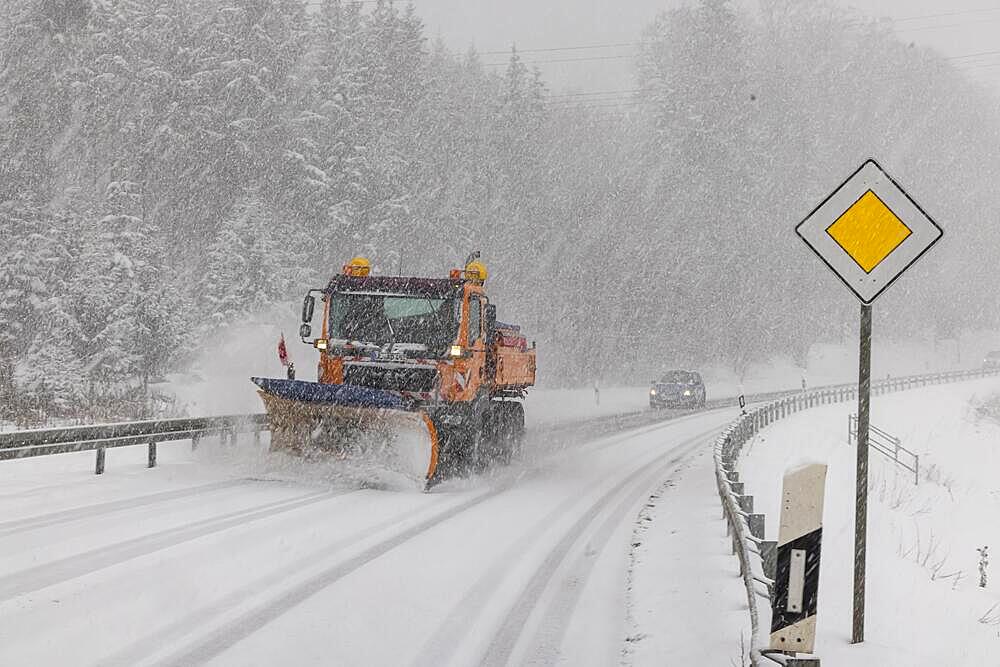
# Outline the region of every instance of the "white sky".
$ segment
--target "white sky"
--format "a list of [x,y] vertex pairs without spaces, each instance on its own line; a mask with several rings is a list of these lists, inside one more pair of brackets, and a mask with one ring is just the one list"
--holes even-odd
[[[424,19],[430,38],[441,37],[453,50],[464,51],[472,42],[480,52],[507,51],[513,42],[521,49],[528,49],[632,43],[657,13],[684,0],[413,0],[418,13]],[[961,56],[987,51],[1000,51],[1000,2],[987,0],[854,0],[841,0],[842,4],[873,16],[886,16],[896,19],[900,36],[920,44],[932,46],[949,56]],[[524,54],[527,60],[570,60],[574,62],[546,62],[537,64],[554,90],[624,90],[632,87],[632,64],[628,57],[635,49],[622,47]],[[1000,89],[1000,54],[959,60],[964,68],[969,66],[971,75]],[[505,56],[486,53],[483,61],[503,63]]]

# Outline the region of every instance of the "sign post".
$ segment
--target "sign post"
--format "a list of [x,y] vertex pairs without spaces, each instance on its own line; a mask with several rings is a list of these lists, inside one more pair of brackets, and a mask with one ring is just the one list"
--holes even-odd
[[904,190],[871,158],[859,168],[796,227],[796,232],[802,239],[861,301],[861,313],[858,400],[858,436],[855,523],[854,596],[852,643],[864,642],[865,577],[867,520],[868,454],[870,403],[872,302],[942,237],[943,231]]
[[871,363],[872,309],[869,304],[861,304],[861,311],[859,366],[858,419],[856,463],[855,557],[854,568],[852,643],[864,642],[865,583],[867,539],[868,461],[869,456],[870,392]]

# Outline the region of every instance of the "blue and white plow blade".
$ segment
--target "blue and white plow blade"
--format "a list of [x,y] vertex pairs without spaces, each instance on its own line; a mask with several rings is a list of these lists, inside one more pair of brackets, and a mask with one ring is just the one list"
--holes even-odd
[[439,456],[437,431],[429,415],[421,409],[412,409],[401,396],[393,392],[357,386],[253,377],[268,414],[271,430],[271,449],[308,456],[327,455],[343,460],[352,472],[367,476],[375,483],[394,482],[397,475],[424,485],[431,481],[437,471]]

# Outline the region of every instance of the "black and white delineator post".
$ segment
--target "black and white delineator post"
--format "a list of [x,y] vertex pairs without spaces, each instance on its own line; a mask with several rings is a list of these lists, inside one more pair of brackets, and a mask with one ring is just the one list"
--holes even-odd
[[822,532],[822,516],[827,465],[812,464],[786,472],[783,480],[782,503],[774,583],[772,594],[772,617],[770,643],[770,649],[797,653],[814,653]]

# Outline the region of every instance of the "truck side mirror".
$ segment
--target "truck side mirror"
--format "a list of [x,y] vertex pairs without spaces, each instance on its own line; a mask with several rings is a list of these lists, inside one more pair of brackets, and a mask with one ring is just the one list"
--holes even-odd
[[315,306],[315,299],[310,293],[304,298],[302,313],[302,322],[307,323],[311,322],[313,317]]
[[486,340],[488,344],[493,344],[496,334],[496,306],[492,304],[486,304],[485,309],[485,326]]

